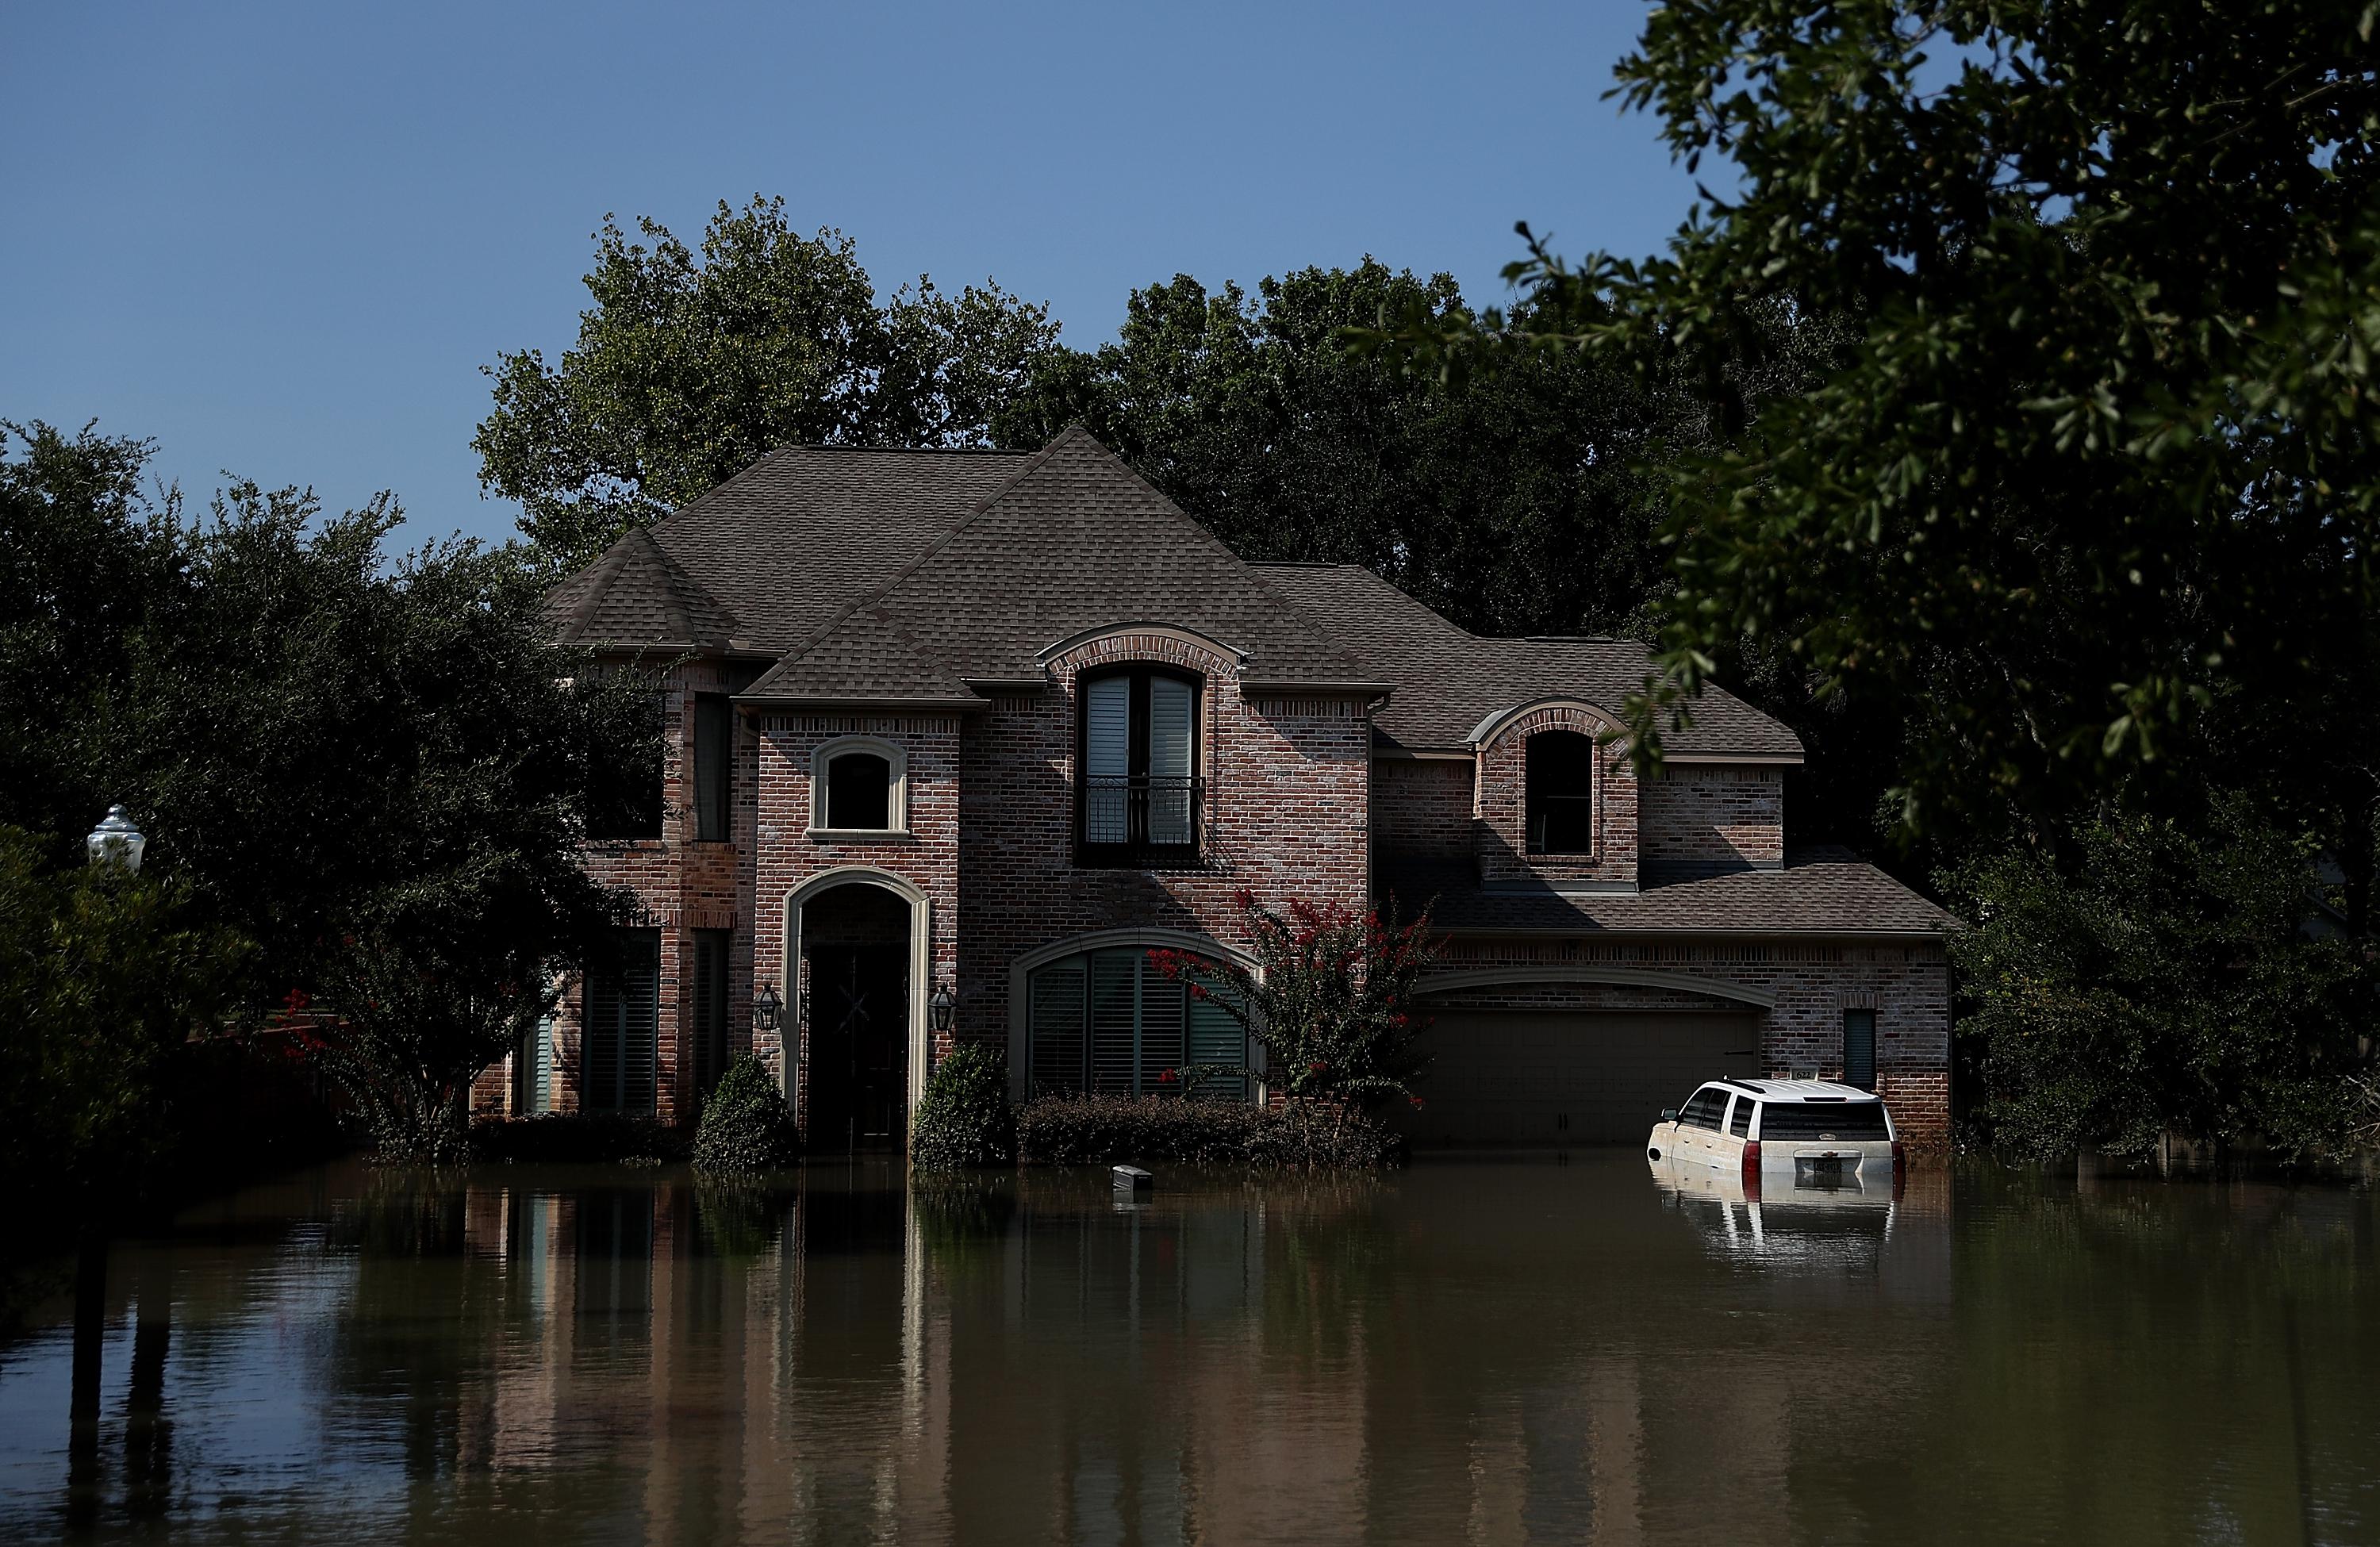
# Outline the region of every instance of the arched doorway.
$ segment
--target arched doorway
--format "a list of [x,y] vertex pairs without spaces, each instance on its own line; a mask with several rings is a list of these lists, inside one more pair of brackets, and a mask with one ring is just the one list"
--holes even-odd
[[905,1143],[912,1083],[915,899],[857,877],[798,899],[795,918],[805,1013],[797,1103],[807,1145],[814,1154],[902,1147]]

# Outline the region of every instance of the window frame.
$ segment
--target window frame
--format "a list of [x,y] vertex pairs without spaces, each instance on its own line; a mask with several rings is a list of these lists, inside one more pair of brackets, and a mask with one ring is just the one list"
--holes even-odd
[[[813,749],[810,760],[809,837],[834,842],[877,841],[909,838],[906,760],[905,749],[895,743],[869,736],[843,736],[825,741]],[[887,825],[881,828],[834,827],[827,824],[830,768],[835,758],[851,753],[863,753],[881,758],[887,762]]]
[[[1245,1105],[1257,1099],[1264,1085],[1257,1050],[1240,1024],[1220,1006],[1188,992],[1188,983],[1166,976],[1151,959],[1151,947],[1130,944],[1087,946],[1036,963],[1022,975],[1024,1014],[1017,1082],[1027,1094],[1126,1095],[1189,1094],[1160,1076],[1161,1071],[1216,1063],[1234,1063],[1247,1070],[1234,1090],[1231,1081],[1217,1079],[1200,1085],[1198,1098]],[[1132,1030],[1128,1074],[1121,1086],[1112,1080],[1113,1062],[1102,1066],[1101,989],[1115,985],[1108,971],[1128,968]],[[1053,1032],[1079,1059],[1071,1075],[1053,1077],[1041,1064],[1043,1053]],[[1045,999],[1041,986],[1072,977],[1073,992],[1060,1004]],[[1044,1015],[1060,1013],[1077,1021],[1073,1029],[1044,1022]],[[1163,1015],[1178,1005],[1179,1017],[1169,1046]],[[1168,1051],[1179,1056],[1179,1064],[1167,1064],[1158,1054]],[[1236,1057],[1219,1045],[1233,1043]]]
[[[1076,865],[1085,868],[1132,869],[1195,869],[1203,859],[1205,783],[1206,680],[1203,675],[1188,668],[1136,660],[1083,672],[1075,679],[1074,700],[1072,846]],[[1151,682],[1159,676],[1179,682],[1189,689],[1188,842],[1181,844],[1160,844],[1147,841],[1095,842],[1089,838],[1088,705],[1090,689],[1097,683],[1122,677],[1128,681],[1126,781],[1149,779]]]
[[[1570,727],[1557,725],[1536,731],[1525,737],[1522,748],[1523,847],[1528,859],[1559,861],[1594,859],[1599,854],[1598,805],[1598,779],[1600,766],[1594,737]],[[1576,794],[1540,794],[1535,767],[1537,747],[1544,742],[1549,752],[1557,746],[1549,737],[1571,737],[1585,744],[1584,791]],[[1585,847],[1546,847],[1540,836],[1541,823],[1550,825],[1551,811],[1543,810],[1545,802],[1585,806]]]

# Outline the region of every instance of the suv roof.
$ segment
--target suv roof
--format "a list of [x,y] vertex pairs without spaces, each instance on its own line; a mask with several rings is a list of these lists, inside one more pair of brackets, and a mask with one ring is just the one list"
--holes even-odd
[[1730,1078],[1723,1081],[1710,1082],[1717,1086],[1749,1091],[1768,1101],[1804,1102],[1815,1099],[1830,1102],[1838,1101],[1865,1101],[1878,1099],[1875,1092],[1843,1083],[1819,1080],[1757,1079]]

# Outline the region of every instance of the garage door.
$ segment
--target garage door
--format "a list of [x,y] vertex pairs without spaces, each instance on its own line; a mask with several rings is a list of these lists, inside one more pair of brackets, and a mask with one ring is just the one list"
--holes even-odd
[[1423,1110],[1399,1113],[1397,1125],[1417,1144],[1555,1144],[1640,1141],[1665,1107],[1677,1106],[1705,1079],[1759,1075],[1757,1016],[1747,1014],[1576,1013],[1451,1009],[1439,1012],[1429,1034],[1436,1057],[1428,1075],[1416,1086],[1425,1099]]

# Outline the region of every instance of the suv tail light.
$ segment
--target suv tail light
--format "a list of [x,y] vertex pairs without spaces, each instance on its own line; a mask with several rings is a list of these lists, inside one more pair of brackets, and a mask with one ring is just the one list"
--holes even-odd
[[1892,1163],[1897,1174],[1904,1167],[1905,1154],[1902,1141],[1895,1138],[1891,1142],[1890,1150]]
[[1761,1151],[1759,1140],[1752,1139],[1744,1143],[1742,1158],[1742,1178],[1747,1192],[1757,1192],[1761,1167]]

